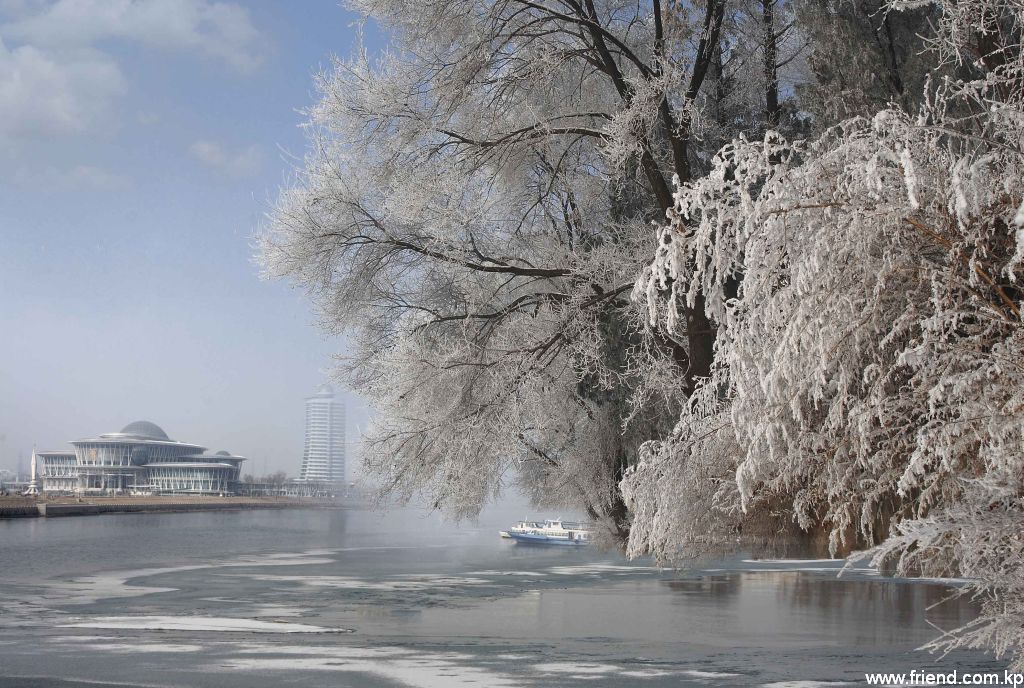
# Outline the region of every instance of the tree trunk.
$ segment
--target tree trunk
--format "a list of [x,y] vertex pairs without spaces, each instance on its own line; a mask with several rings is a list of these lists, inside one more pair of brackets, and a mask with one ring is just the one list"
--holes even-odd
[[705,310],[705,299],[702,293],[697,295],[693,307],[687,311],[687,336],[689,363],[685,378],[686,386],[691,394],[695,389],[700,379],[709,377],[713,361],[716,330],[707,316]]
[[778,36],[775,31],[774,9],[776,0],[762,0],[762,13],[764,37],[763,54],[763,67],[765,82],[765,115],[768,129],[778,127],[781,113],[779,105],[779,91],[777,71],[778,60],[777,55],[777,46]]

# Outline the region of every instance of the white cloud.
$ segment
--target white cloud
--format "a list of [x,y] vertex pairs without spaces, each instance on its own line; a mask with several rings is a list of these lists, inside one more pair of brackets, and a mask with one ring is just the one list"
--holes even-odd
[[116,55],[117,42],[204,57],[242,71],[252,70],[262,62],[265,42],[260,32],[253,26],[248,11],[236,3],[222,0],[0,0],[0,151],[21,149],[27,151],[26,145],[45,144],[55,138],[109,132],[123,121],[116,106],[126,90],[126,80]]
[[89,165],[78,165],[67,169],[48,167],[33,169],[19,169],[14,173],[13,181],[19,185],[36,189],[77,190],[85,189],[106,191],[123,189],[130,186],[130,180],[126,177],[101,168]]
[[80,165],[71,169],[67,174],[68,181],[74,185],[107,190],[125,188],[128,184],[128,180],[123,176],[97,167],[86,165]]
[[113,99],[124,91],[124,79],[116,62],[104,54],[91,50],[82,50],[73,56],[48,52],[29,45],[8,49],[0,38],[0,140],[29,138],[34,139],[89,130],[95,123],[107,117]]
[[22,17],[0,28],[1,35],[34,45],[65,49],[76,46],[90,46],[99,41],[121,39],[163,49],[197,53],[222,61],[243,72],[253,69],[262,62],[264,42],[260,33],[252,24],[247,10],[235,3],[204,0],[57,0],[38,13]]
[[9,16],[26,14],[32,11],[36,11],[45,5],[46,0],[0,0],[0,14],[4,14]]
[[193,143],[189,148],[190,154],[205,165],[223,174],[233,177],[242,177],[252,175],[259,171],[263,161],[263,156],[259,147],[255,145],[231,152],[218,142],[206,140],[200,140]]

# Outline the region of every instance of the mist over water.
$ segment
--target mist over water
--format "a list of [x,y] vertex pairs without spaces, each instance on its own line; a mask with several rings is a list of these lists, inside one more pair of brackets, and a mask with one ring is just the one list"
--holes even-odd
[[498,539],[497,530],[524,515],[514,507],[486,512],[479,523],[454,526],[420,510],[372,511],[305,510],[123,515],[0,522],[3,562],[0,637],[0,686],[74,686],[76,681],[139,686],[475,686],[780,686],[793,681],[863,683],[863,672],[927,667],[998,668],[983,657],[964,654],[942,660],[911,650],[937,635],[929,622],[946,629],[969,621],[976,612],[965,599],[950,599],[948,586],[886,579],[869,570],[856,570],[836,579],[836,562],[749,561],[737,556],[687,572],[673,572],[596,549],[524,547]]

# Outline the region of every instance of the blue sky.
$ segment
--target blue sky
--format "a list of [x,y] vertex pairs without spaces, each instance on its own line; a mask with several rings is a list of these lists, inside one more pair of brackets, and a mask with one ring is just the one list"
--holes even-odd
[[[261,281],[252,260],[251,236],[288,173],[288,155],[304,151],[300,110],[312,103],[312,75],[334,55],[347,56],[353,48],[358,18],[331,0],[224,2],[211,0],[0,0],[0,468],[15,468],[19,451],[27,458],[33,447],[60,448],[70,439],[115,430],[137,418],[157,422],[172,437],[250,456],[250,469],[298,471],[303,439],[303,400],[321,381],[344,342],[324,337],[301,294],[284,284]],[[350,437],[368,416],[364,403],[349,396]],[[381,44],[370,30],[367,42],[371,49]]]

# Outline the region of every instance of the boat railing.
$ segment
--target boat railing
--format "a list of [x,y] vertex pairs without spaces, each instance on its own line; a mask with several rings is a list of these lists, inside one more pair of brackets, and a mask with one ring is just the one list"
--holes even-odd
[[542,522],[523,520],[518,522],[513,528],[524,530],[540,530],[551,529],[581,531],[589,531],[592,524],[572,521],[564,521],[557,519],[548,519]]

